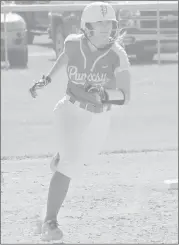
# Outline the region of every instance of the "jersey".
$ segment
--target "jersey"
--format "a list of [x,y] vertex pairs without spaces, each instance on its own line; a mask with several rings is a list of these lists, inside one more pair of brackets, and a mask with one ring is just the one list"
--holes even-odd
[[116,87],[115,76],[115,72],[120,70],[120,71],[128,69],[129,65],[128,59],[125,51],[119,44],[115,43],[109,48],[102,51],[101,50],[93,52],[90,48],[87,43],[87,39],[85,38],[83,34],[71,34],[66,38],[64,46],[64,51],[68,58],[67,69],[68,83],[67,87],[74,86],[79,86],[85,88],[85,84],[96,85],[101,85],[107,88],[111,88],[115,89]]

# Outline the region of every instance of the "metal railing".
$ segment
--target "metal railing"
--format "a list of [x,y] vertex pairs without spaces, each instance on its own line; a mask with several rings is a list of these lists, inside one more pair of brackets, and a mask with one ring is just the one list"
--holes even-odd
[[[87,4],[81,3],[83,4],[69,4],[65,3],[67,4],[46,4],[20,5],[10,4],[1,6],[1,13],[4,13],[4,35],[5,41],[4,39],[5,47],[5,65],[7,69],[9,64],[8,59],[7,34],[6,15],[10,12],[49,12],[66,11],[64,10],[73,11],[80,10],[82,11],[86,5]],[[115,10],[123,9],[132,11],[135,10],[153,10],[157,11],[157,15],[155,19],[155,21],[157,17],[157,46],[158,62],[159,66],[161,62],[160,49],[160,43],[161,39],[160,30],[160,20],[164,17],[160,16],[160,10],[169,10],[174,11],[178,10],[178,1],[145,1],[139,3],[139,2],[136,3],[131,1],[127,1],[127,3],[121,2],[111,3],[111,4]],[[150,18],[145,17],[145,19],[150,20],[154,18],[148,17]],[[178,19],[178,17],[175,18]]]

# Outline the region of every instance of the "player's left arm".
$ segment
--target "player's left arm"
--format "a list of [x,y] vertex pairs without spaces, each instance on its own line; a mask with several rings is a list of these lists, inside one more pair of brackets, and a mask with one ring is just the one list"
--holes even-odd
[[115,49],[117,56],[118,54],[119,61],[118,65],[116,65],[114,72],[116,80],[116,88],[117,90],[121,90],[124,93],[125,97],[125,104],[130,101],[131,85],[131,80],[130,65],[128,57],[126,51],[120,46],[116,46]]
[[[116,44],[115,44],[113,48],[114,53],[116,58],[114,66],[115,83],[109,84],[113,86],[109,86],[112,87],[106,90],[106,91],[108,95],[108,100],[113,104],[119,105],[123,104],[127,104],[130,99],[131,82],[130,65],[128,57],[124,49],[120,45]],[[124,98],[124,103],[121,102],[122,98]]]

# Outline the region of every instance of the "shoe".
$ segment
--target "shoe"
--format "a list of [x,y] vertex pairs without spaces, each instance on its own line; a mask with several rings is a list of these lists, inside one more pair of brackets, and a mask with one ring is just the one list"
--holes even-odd
[[58,152],[52,159],[50,165],[51,170],[52,172],[56,172],[58,167],[58,165],[60,161],[60,156]]
[[54,241],[61,240],[63,237],[63,232],[59,229],[57,221],[53,220],[50,220],[46,222],[42,225],[42,229],[41,238],[43,241],[51,241],[56,240]]

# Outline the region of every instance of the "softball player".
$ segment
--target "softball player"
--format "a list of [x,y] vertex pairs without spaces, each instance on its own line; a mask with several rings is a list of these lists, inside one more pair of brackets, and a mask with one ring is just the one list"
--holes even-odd
[[48,75],[43,77],[40,81],[35,83],[30,90],[32,97],[37,97],[36,90],[45,86],[51,82],[53,76],[62,65],[66,64],[67,69],[68,81],[65,95],[57,104],[54,109],[56,120],[57,149],[51,163],[51,168],[54,172],[50,183],[48,197],[46,215],[42,227],[42,239],[46,241],[53,240],[61,240],[63,235],[57,222],[57,215],[67,194],[71,178],[76,177],[80,178],[85,163],[94,161],[102,148],[107,136],[111,117],[111,111],[113,104],[118,105],[126,104],[129,100],[130,96],[130,81],[129,62],[125,50],[119,45],[118,34],[118,24],[114,9],[108,3],[100,2],[95,2],[86,6],[82,14],[81,21],[81,26],[82,34],[76,34],[70,35],[66,38],[63,51],[52,68]]

